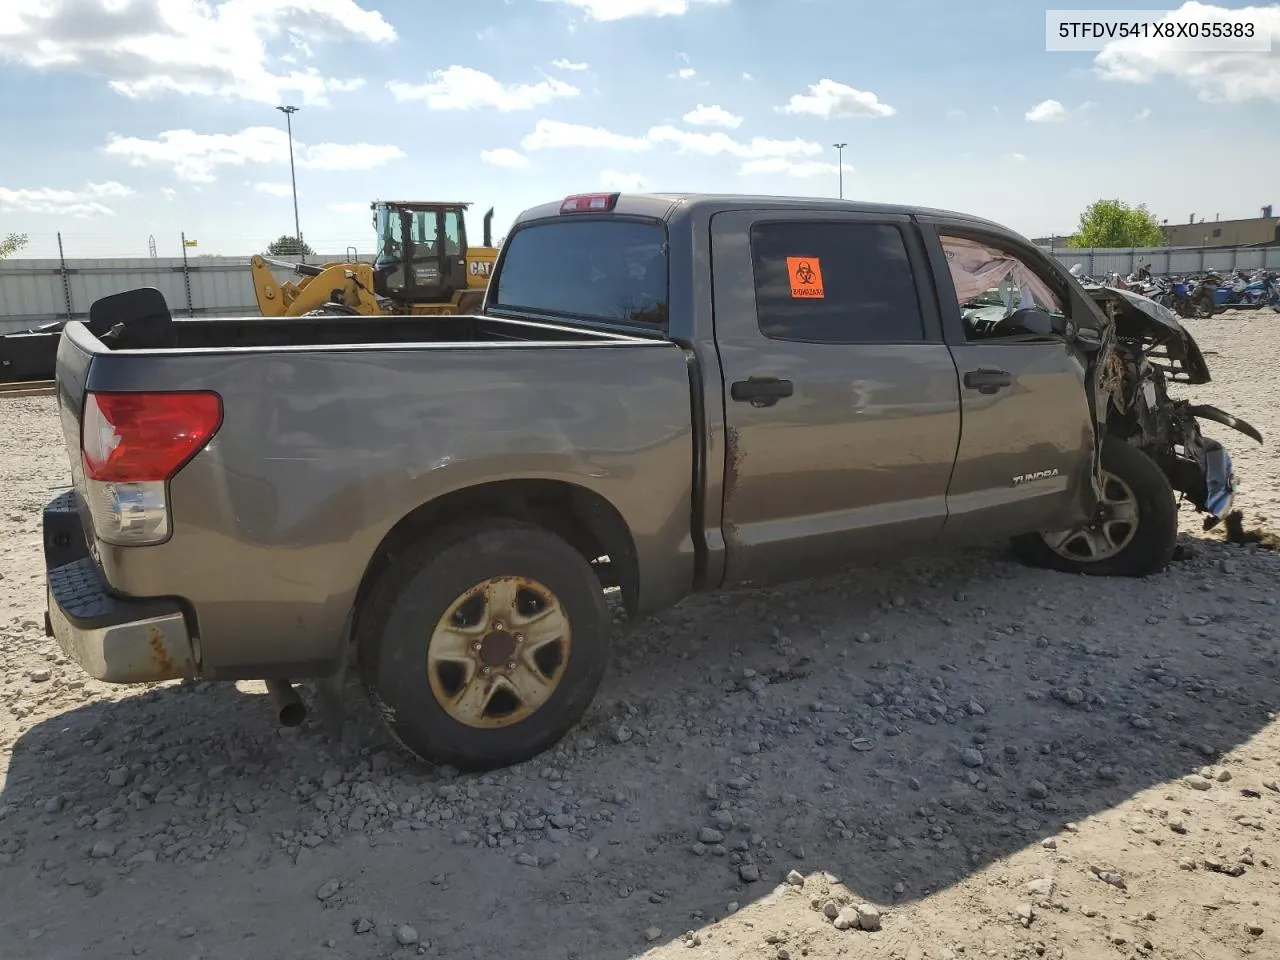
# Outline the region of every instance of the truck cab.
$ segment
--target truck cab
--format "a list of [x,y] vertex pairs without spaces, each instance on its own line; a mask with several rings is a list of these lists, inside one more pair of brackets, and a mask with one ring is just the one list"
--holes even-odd
[[709,578],[721,585],[767,582],[903,552],[1069,526],[1095,509],[1094,470],[1098,449],[1089,357],[1106,319],[1057,264],[1024,239],[993,223],[946,212],[832,201],[728,196],[599,194],[535,208],[516,220],[498,263],[485,308],[493,315],[555,317],[566,322],[607,323],[664,335],[701,356],[699,393],[711,422],[701,438],[706,474],[701,531]]

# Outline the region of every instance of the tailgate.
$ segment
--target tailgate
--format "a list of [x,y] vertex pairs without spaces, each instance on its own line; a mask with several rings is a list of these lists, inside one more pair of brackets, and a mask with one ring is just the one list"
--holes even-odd
[[84,512],[85,490],[82,462],[80,453],[81,423],[89,369],[96,353],[106,353],[106,348],[81,322],[68,323],[60,339],[56,357],[55,374],[58,409],[66,453],[69,461],[72,482],[87,530],[89,518]]

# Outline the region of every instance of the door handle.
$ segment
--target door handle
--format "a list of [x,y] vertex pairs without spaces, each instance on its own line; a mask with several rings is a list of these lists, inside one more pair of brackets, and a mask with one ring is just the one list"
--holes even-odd
[[1011,374],[1005,371],[985,369],[966,372],[963,379],[964,386],[984,394],[995,394],[1002,388],[1011,386],[1013,381]]
[[734,401],[749,402],[754,406],[761,407],[774,405],[778,399],[793,396],[794,388],[792,381],[779,379],[775,377],[753,377],[746,380],[734,382],[731,386],[731,396]]

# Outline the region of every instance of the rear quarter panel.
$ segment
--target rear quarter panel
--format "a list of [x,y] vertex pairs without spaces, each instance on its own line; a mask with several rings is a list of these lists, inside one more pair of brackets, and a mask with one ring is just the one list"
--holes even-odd
[[129,595],[181,595],[197,610],[205,674],[312,664],[318,669],[337,655],[358,585],[379,543],[398,521],[420,505],[455,490],[491,481],[528,478],[559,480],[589,488],[611,503],[626,521],[636,544],[643,607],[672,603],[691,588],[695,556],[690,529],[693,443],[688,372],[683,354],[673,343],[633,343],[270,351],[221,351],[106,355],[90,365],[88,388],[98,390],[215,389],[224,397],[225,420],[217,436],[169,483],[174,532],[166,544],[142,548],[98,547],[112,586]]

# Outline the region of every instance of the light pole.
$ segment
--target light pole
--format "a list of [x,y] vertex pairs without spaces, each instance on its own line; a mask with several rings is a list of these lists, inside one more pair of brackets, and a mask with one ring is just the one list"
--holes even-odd
[[296,113],[300,108],[290,105],[288,106],[279,106],[275,108],[286,115],[288,134],[291,178],[293,202],[295,217],[295,237],[297,241],[299,256],[303,251],[298,210],[295,168],[292,141],[291,120],[292,114]]
[[843,154],[843,150],[847,145],[847,143],[837,143],[833,145],[837,149],[838,155],[838,170],[839,198],[843,199],[843,164],[842,160]]

